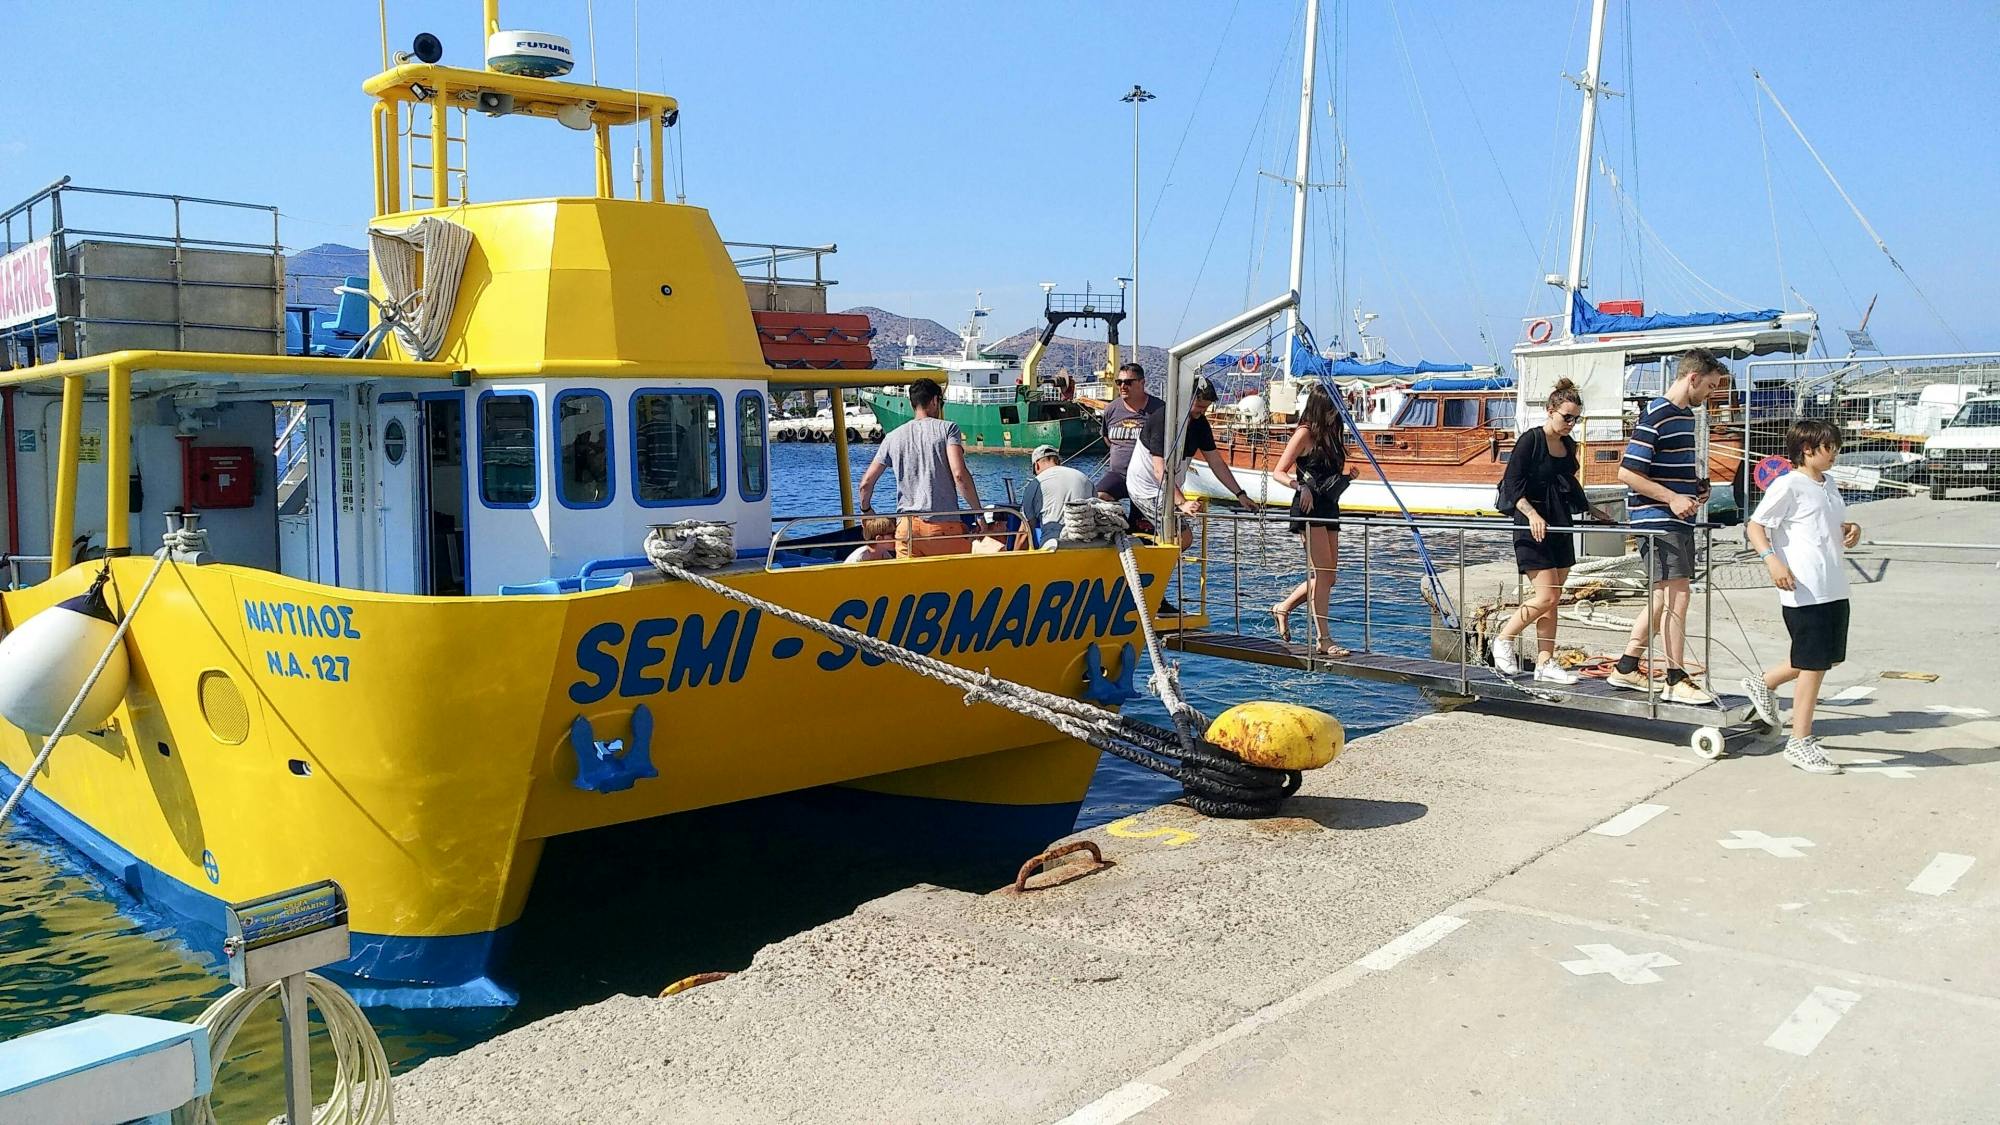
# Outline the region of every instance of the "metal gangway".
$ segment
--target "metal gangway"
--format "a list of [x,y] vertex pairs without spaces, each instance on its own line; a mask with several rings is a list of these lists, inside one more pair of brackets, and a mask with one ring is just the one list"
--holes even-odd
[[[1583,714],[1615,714],[1660,730],[1679,729],[1697,755],[1711,759],[1765,730],[1742,694],[1721,690],[1713,612],[1720,570],[1748,566],[1733,559],[1740,546],[1717,538],[1714,524],[1696,528],[1702,566],[1690,602],[1683,655],[1688,670],[1716,699],[1712,705],[1693,705],[1664,699],[1664,663],[1658,626],[1650,632],[1642,662],[1650,687],[1644,692],[1616,687],[1586,666],[1574,687],[1534,681],[1528,674],[1507,678],[1488,662],[1486,643],[1525,593],[1510,550],[1515,524],[1499,519],[1347,515],[1306,522],[1340,529],[1338,577],[1329,606],[1332,633],[1348,655],[1324,656],[1310,643],[1280,639],[1270,607],[1306,577],[1306,555],[1284,512],[1244,512],[1207,507],[1194,520],[1197,537],[1169,592],[1188,624],[1169,633],[1168,646],[1188,654],[1413,687],[1452,701]],[[1579,565],[1558,608],[1558,653],[1588,636],[1590,646],[1619,655],[1651,583],[1625,545],[1664,533],[1630,524],[1590,523],[1547,531],[1579,537]],[[1622,615],[1604,608],[1610,596],[1641,598]],[[1301,607],[1305,641],[1312,641],[1310,602]],[[1733,653],[1754,673],[1754,653]],[[1417,552],[1413,537],[1421,535],[1429,551]]]

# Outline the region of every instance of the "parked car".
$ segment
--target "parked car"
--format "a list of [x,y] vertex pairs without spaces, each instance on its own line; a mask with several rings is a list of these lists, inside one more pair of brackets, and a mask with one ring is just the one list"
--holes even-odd
[[1928,439],[1925,446],[1925,465],[1932,499],[1943,499],[1948,489],[1959,487],[1980,487],[2000,491],[2000,395],[1967,400],[1938,433]]

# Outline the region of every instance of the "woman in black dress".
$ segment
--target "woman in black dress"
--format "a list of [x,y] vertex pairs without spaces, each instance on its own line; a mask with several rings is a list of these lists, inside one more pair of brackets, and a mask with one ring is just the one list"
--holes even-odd
[[1330,596],[1337,577],[1339,530],[1339,497],[1353,479],[1347,472],[1343,422],[1324,386],[1314,384],[1310,389],[1296,429],[1270,475],[1277,483],[1294,489],[1289,529],[1302,537],[1308,558],[1308,577],[1272,609],[1280,638],[1290,642],[1289,614],[1310,598],[1314,615],[1315,651],[1337,659],[1350,653],[1333,642],[1328,615]]
[[1548,397],[1546,423],[1519,435],[1500,483],[1497,502],[1519,527],[1513,541],[1518,568],[1532,586],[1518,610],[1508,618],[1492,642],[1493,666],[1504,675],[1520,674],[1516,638],[1532,623],[1537,629],[1537,652],[1534,680],[1573,685],[1578,678],[1554,661],[1557,621],[1555,613],[1568,574],[1576,559],[1575,535],[1565,532],[1550,533],[1551,528],[1572,528],[1571,513],[1587,511],[1596,519],[1608,521],[1608,516],[1590,505],[1579,478],[1579,462],[1572,434],[1584,411],[1579,393],[1571,380],[1561,379]]

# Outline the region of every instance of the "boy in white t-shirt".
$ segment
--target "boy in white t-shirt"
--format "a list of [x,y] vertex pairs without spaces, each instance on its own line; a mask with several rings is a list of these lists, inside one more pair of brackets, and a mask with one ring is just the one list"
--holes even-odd
[[1815,703],[1826,672],[1845,659],[1849,621],[1849,589],[1842,552],[1860,541],[1860,526],[1845,521],[1846,507],[1836,484],[1826,477],[1840,449],[1839,429],[1824,420],[1794,422],[1787,439],[1787,453],[1795,469],[1776,479],[1746,526],[1747,538],[1767,566],[1779,595],[1791,646],[1789,661],[1766,670],[1761,679],[1746,678],[1741,683],[1761,719],[1775,728],[1778,724],[1777,686],[1795,680],[1790,737],[1783,753],[1789,763],[1810,773],[1839,774],[1842,767],[1828,760],[1812,729]]

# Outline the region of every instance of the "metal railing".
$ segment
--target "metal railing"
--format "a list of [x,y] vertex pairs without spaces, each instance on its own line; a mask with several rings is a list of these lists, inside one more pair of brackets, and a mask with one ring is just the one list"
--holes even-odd
[[[0,247],[7,249],[48,237],[57,299],[54,356],[44,355],[46,321],[17,325],[0,331],[9,348],[0,358],[11,363],[13,345],[26,344],[31,362],[78,356],[83,345],[78,330],[94,324],[174,328],[176,349],[186,350],[188,331],[256,333],[271,337],[273,353],[284,352],[285,296],[279,210],[274,206],[194,196],[80,186],[66,176],[0,213]],[[83,240],[172,248],[170,277],[87,273],[72,268],[70,250]],[[174,316],[168,320],[81,314],[82,283],[95,282],[172,287]],[[186,290],[227,289],[270,293],[273,309],[271,328],[205,322],[185,317]],[[163,232],[76,225],[74,196],[167,205],[171,230]],[[273,267],[269,283],[185,277],[185,260],[189,250],[250,251],[272,255]],[[189,209],[218,209],[225,213],[250,212],[268,216],[271,234],[269,242],[197,236],[188,232]],[[72,213],[65,214],[65,201],[70,199]]]
[[[1349,580],[1334,584],[1327,617],[1360,624],[1360,653],[1410,656],[1411,638],[1420,638],[1427,658],[1454,665],[1458,693],[1473,696],[1475,682],[1488,676],[1479,626],[1489,615],[1468,614],[1470,571],[1482,563],[1512,562],[1511,542],[1520,525],[1504,519],[1344,516],[1334,519],[1300,518],[1304,524],[1335,527],[1343,533],[1336,572]],[[1305,579],[1309,567],[1297,536],[1289,532],[1290,515],[1205,508],[1196,518],[1197,538],[1174,575],[1170,596],[1183,608],[1208,617],[1210,630],[1264,641],[1276,633],[1269,607]],[[1683,659],[1691,659],[1698,639],[1703,680],[1714,681],[1713,590],[1714,524],[1695,524],[1703,562],[1696,575],[1701,611],[1700,629],[1690,620],[1682,622]],[[1438,572],[1455,583],[1453,607],[1437,606],[1425,594],[1422,562],[1410,546],[1413,527],[1424,535]],[[1546,532],[1583,538],[1595,535],[1658,539],[1671,531],[1626,523],[1588,523],[1566,528],[1550,525]],[[1657,619],[1649,630],[1643,657],[1648,675],[1647,716],[1657,719],[1663,686],[1659,676],[1663,625]],[[1633,621],[1597,621],[1559,614],[1558,620],[1572,627],[1629,632]],[[1628,586],[1650,607],[1657,598],[1648,580],[1634,580]],[[1352,580],[1353,532],[1359,532],[1359,583]],[[1515,571],[1512,604],[1518,606],[1524,586]],[[1495,607],[1508,604],[1505,587],[1495,590]],[[1246,598],[1255,607],[1249,622],[1245,617]],[[1617,585],[1618,578],[1593,579]],[[1311,614],[1310,598],[1300,608]],[[1422,622],[1410,619],[1421,609]]]
[[[769,285],[805,285],[824,287],[839,283],[824,276],[823,261],[826,256],[838,252],[837,244],[810,246],[725,241],[723,245],[732,253],[732,264],[745,281],[763,282]],[[780,267],[786,263],[808,260],[812,262],[812,277],[785,276]],[[747,250],[755,253],[741,256],[738,252]]]

